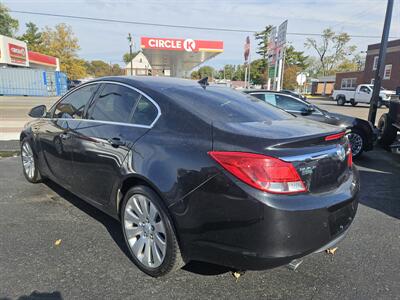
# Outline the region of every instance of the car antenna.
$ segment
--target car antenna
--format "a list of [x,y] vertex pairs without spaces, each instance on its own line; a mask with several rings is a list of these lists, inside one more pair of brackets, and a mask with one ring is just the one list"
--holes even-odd
[[209,84],[208,81],[208,77],[205,77],[201,79],[197,82],[205,89]]

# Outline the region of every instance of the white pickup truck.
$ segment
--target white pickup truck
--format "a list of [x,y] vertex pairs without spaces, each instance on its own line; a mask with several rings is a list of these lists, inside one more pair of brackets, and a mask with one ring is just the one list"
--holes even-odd
[[[369,104],[371,99],[373,88],[373,84],[362,84],[357,86],[356,90],[343,90],[345,89],[338,90],[334,90],[332,96],[333,100],[337,101],[337,105],[343,106],[347,102],[351,103],[352,106],[356,106],[358,102],[359,103],[365,103]],[[394,94],[395,96],[395,91],[387,90],[381,87],[379,102],[378,100],[377,106],[380,107],[383,105],[389,106],[389,101]]]

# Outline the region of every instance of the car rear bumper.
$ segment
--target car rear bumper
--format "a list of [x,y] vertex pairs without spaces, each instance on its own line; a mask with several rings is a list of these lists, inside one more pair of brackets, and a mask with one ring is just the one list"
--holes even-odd
[[[255,190],[241,183],[228,180],[226,174],[218,175],[171,208],[179,234],[184,255],[190,260],[200,260],[227,266],[238,269],[258,270],[270,268],[286,264],[292,260],[322,250],[341,239],[347,231],[355,216],[358,204],[357,197],[359,189],[358,175],[356,171],[348,181],[344,183],[336,190],[325,194],[286,196],[282,197],[272,196]],[[214,191],[225,184],[225,189],[224,193]]]

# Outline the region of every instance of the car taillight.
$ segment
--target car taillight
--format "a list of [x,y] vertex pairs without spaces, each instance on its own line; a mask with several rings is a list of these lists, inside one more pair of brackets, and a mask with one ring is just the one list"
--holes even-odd
[[343,132],[341,132],[336,134],[330,135],[325,137],[325,141],[329,141],[336,140],[342,138],[345,134],[344,130]]
[[353,167],[352,166],[353,161],[352,152],[350,147],[349,145],[348,156],[347,163],[349,168]]
[[279,159],[259,154],[240,152],[228,152],[212,151],[208,154],[220,164],[223,168],[242,181],[253,187],[266,192],[280,194],[290,194],[306,192],[307,190],[296,169],[291,163],[283,161]]

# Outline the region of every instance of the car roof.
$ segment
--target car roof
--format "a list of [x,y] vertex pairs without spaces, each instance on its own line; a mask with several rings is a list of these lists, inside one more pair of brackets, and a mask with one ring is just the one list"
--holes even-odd
[[261,92],[272,93],[281,94],[285,94],[285,92],[281,91],[276,91],[264,89],[253,89],[249,90],[243,90],[243,92],[248,93]]
[[167,88],[173,86],[198,87],[201,85],[197,81],[193,80],[176,78],[170,77],[146,76],[109,76],[97,78],[89,82],[104,81],[111,81],[123,83],[137,87],[146,87],[152,89]]

